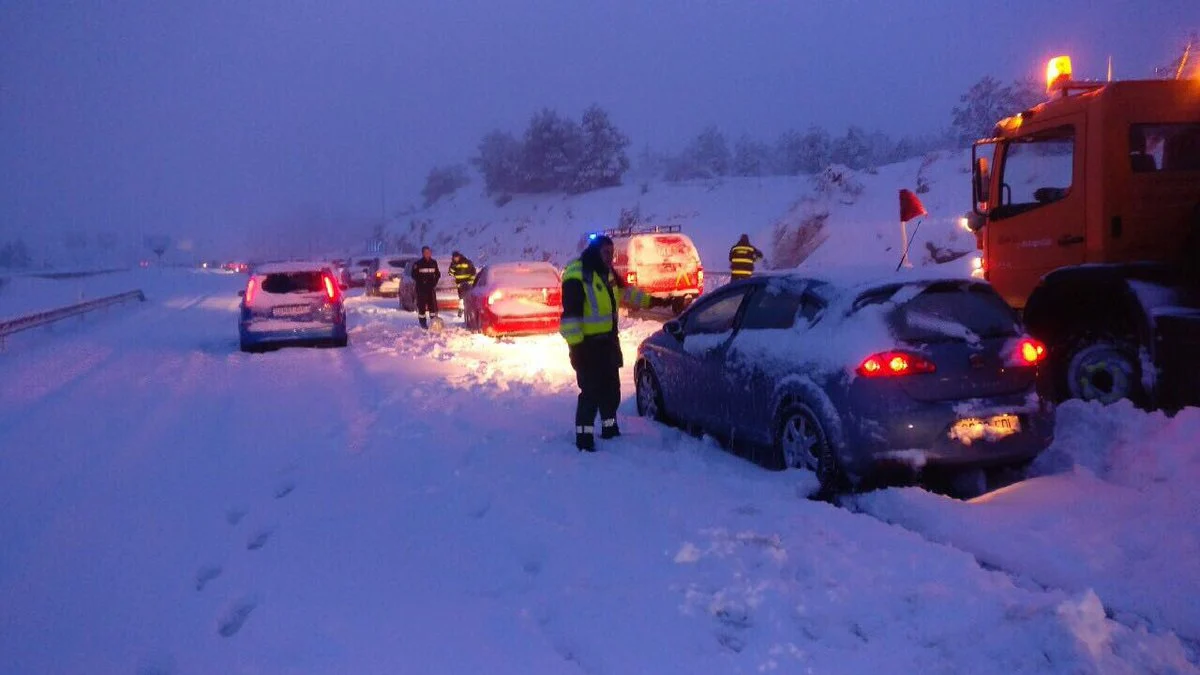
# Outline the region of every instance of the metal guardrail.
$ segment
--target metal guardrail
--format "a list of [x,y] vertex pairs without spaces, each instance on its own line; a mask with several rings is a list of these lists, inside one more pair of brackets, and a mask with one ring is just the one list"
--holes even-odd
[[5,321],[0,321],[0,349],[4,349],[5,339],[11,334],[51,324],[58,321],[75,316],[81,316],[88,312],[106,308],[124,302],[133,300],[144,301],[146,297],[140,289],[63,307],[23,316]]

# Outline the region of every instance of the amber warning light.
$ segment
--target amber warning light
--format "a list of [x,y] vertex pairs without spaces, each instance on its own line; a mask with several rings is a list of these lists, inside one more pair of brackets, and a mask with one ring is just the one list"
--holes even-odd
[[1069,56],[1057,56],[1048,61],[1046,73],[1046,81],[1047,91],[1052,91],[1064,84],[1070,82],[1072,77],[1072,64]]

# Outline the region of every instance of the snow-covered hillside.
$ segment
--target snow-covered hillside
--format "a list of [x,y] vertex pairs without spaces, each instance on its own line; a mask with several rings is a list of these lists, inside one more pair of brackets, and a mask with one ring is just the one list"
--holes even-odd
[[[970,201],[969,160],[960,152],[944,152],[864,172],[832,167],[815,176],[745,178],[630,184],[580,195],[524,195],[499,207],[474,184],[420,212],[393,221],[389,234],[405,249],[427,244],[440,252],[455,248],[481,262],[521,258],[545,259],[562,264],[575,254],[581,238],[587,232],[616,226],[623,211],[636,211],[640,223],[681,225],[697,244],[706,268],[715,273],[727,269],[726,252],[742,232],[764,251],[769,267],[791,267],[805,259],[807,264],[848,263],[894,269],[901,252],[898,193],[903,187],[917,192],[930,213],[919,225],[910,250],[913,264],[936,264],[930,247],[937,249],[939,260],[975,250],[974,238],[957,224]],[[970,256],[961,256],[954,263],[967,273]]]

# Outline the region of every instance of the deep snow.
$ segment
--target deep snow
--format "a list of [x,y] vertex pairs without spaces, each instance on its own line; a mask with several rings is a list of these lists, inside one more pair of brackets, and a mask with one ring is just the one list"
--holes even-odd
[[[575,390],[564,347],[557,336],[496,340],[464,333],[452,319],[442,335],[424,333],[390,300],[350,299],[351,346],[344,350],[289,349],[255,356],[236,351],[235,308],[244,277],[154,271],[129,277],[147,291],[148,300],[49,335],[37,334],[0,355],[0,673],[707,673],[768,672],[1101,673],[1198,672],[1193,598],[1197,596],[1195,410],[1171,420],[1121,407],[1064,406],[1055,447],[1037,464],[1042,477],[967,504],[909,488],[856,497],[850,510],[806,499],[815,482],[808,472],[771,473],[729,455],[709,442],[632,416],[630,369],[624,370],[623,436],[589,457],[574,452],[570,432]],[[628,356],[657,323],[625,320],[623,344]]]

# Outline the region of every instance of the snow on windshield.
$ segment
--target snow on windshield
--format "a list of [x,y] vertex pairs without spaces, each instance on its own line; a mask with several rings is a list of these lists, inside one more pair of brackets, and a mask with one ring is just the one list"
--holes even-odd
[[671,263],[683,265],[699,263],[698,254],[690,239],[682,235],[648,235],[635,237],[630,240],[631,263],[635,265],[661,265],[665,263]]

